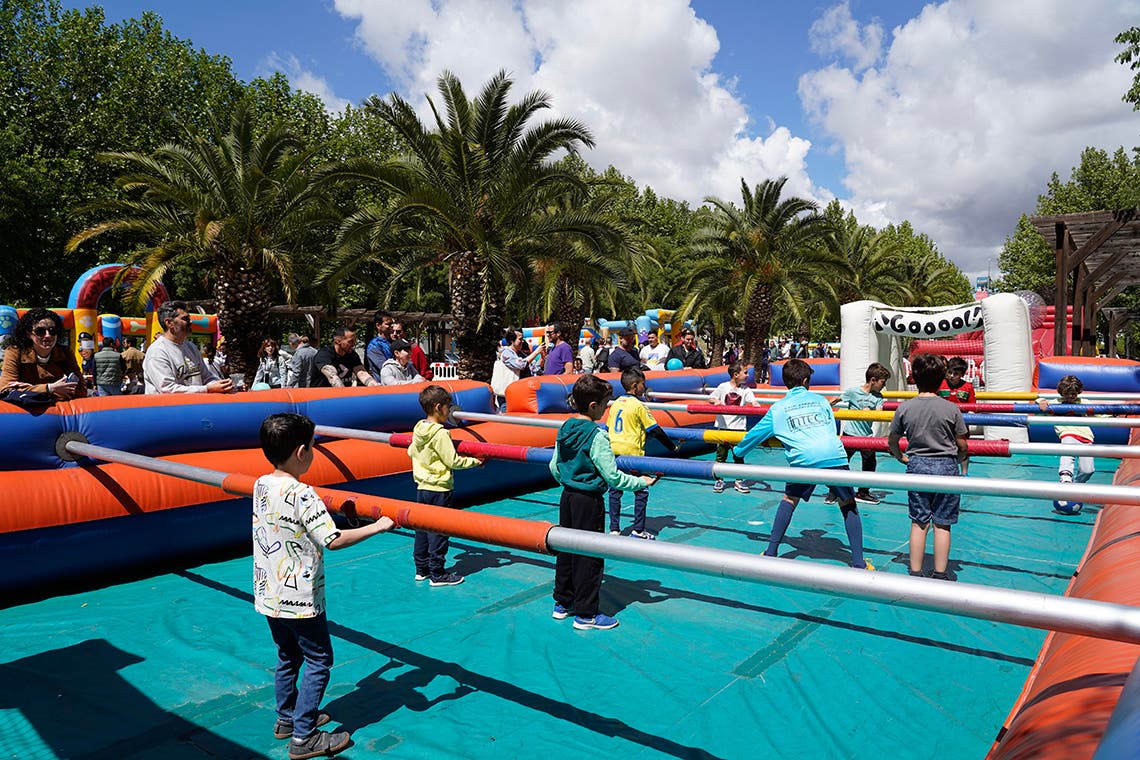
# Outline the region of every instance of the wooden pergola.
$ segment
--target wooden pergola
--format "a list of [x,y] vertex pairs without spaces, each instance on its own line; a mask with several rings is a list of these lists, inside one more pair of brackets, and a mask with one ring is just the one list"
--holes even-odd
[[[1140,208],[1034,217],[1030,221],[1049,244],[1053,245],[1056,255],[1056,270],[1054,355],[1066,354],[1065,326],[1067,310],[1072,306],[1072,355],[1095,355],[1097,313],[1128,287],[1140,284]],[[1134,318],[1133,312],[1126,310],[1114,310],[1109,315],[1111,338]]]

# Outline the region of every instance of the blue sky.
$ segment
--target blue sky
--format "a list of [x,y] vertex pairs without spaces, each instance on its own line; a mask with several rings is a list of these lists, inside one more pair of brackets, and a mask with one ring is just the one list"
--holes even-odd
[[471,92],[499,67],[512,71],[520,92],[541,87],[553,95],[556,111],[585,120],[599,144],[584,157],[600,169],[611,163],[660,194],[697,203],[708,194],[738,200],[741,177],[753,185],[766,177],[788,175],[787,191],[825,202],[838,197],[864,222],[879,225],[908,220],[969,274],[985,273],[1022,212],[1031,212],[1052,171],[1066,177],[1083,148],[1140,145],[1140,116],[1119,100],[1131,80],[1127,68],[1113,62],[1112,36],[1140,20],[1140,0],[950,0],[928,3],[899,0],[788,3],[709,0],[234,0],[109,0],[103,4],[110,22],[155,10],[172,33],[231,61],[241,79],[283,70],[296,86],[318,93],[333,109],[393,90],[420,104],[443,67],[455,71]]

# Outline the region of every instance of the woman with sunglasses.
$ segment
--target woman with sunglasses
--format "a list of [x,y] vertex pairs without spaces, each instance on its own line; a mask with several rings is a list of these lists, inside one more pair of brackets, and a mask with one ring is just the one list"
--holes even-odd
[[19,320],[12,334],[10,346],[4,355],[3,366],[0,376],[0,391],[13,390],[25,390],[50,394],[55,401],[87,396],[87,388],[72,352],[59,345],[58,340],[63,332],[63,322],[59,315],[49,310],[37,307],[27,310]]

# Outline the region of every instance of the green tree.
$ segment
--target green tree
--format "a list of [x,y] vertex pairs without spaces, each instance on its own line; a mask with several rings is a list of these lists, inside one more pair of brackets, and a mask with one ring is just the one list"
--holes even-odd
[[228,58],[209,55],[170,35],[155,14],[107,26],[101,8],[63,11],[58,0],[1,0],[0,5],[0,137],[0,240],[5,254],[0,259],[0,302],[61,306],[75,278],[88,267],[118,259],[113,248],[93,248],[78,256],[60,257],[69,234],[92,220],[74,210],[107,195],[114,171],[92,159],[98,152],[113,150],[149,150],[178,133],[180,123],[201,123],[203,115],[236,101],[243,89],[231,73]]
[[783,306],[801,322],[809,312],[809,306],[823,298],[834,298],[829,284],[851,275],[847,263],[822,243],[829,234],[829,225],[812,201],[797,197],[781,198],[788,177],[764,180],[752,190],[742,179],[742,208],[713,196],[705,199],[714,208],[707,225],[695,232],[689,249],[697,260],[690,278],[685,312],[691,311],[702,298],[716,302],[721,300],[715,278],[718,267],[722,283],[737,279],[737,293],[743,304],[744,337],[742,361],[754,364],[759,358],[759,348],[769,337],[777,304]]
[[345,220],[338,236],[338,250],[321,276],[334,284],[370,263],[381,263],[391,270],[389,295],[400,289],[419,270],[441,264],[446,265],[460,377],[489,379],[510,298],[530,281],[533,263],[554,256],[574,257],[610,250],[622,237],[610,221],[583,208],[556,208],[559,198],[585,197],[586,185],[573,173],[554,166],[551,156],[594,144],[586,125],[571,119],[552,119],[534,126],[530,120],[551,106],[548,94],[532,91],[516,103],[508,103],[512,81],[502,71],[485,84],[476,98],[470,101],[457,77],[445,72],[438,81],[443,111],[429,98],[435,122],[432,128],[423,123],[409,104],[397,95],[371,99],[364,105],[394,130],[409,153],[394,160],[378,161],[366,157],[346,163],[338,177],[385,189],[392,202],[365,207]]
[[837,201],[832,201],[823,213],[830,221],[832,234],[827,241],[834,253],[846,260],[851,270],[851,276],[836,285],[839,304],[867,298],[889,304],[901,304],[910,298],[908,284],[904,278],[903,243],[898,236],[880,232],[871,226],[859,224],[852,211],[843,212]]
[[188,131],[184,142],[164,145],[152,154],[121,152],[100,155],[103,160],[128,165],[131,170],[115,182],[123,194],[98,205],[110,217],[77,233],[66,245],[71,252],[88,240],[110,233],[137,235],[145,241],[125,256],[125,262],[143,269],[131,292],[138,303],[145,300],[156,281],[175,265],[192,266],[207,274],[215,296],[222,333],[230,347],[229,362],[236,372],[248,372],[255,367],[258,345],[265,334],[268,309],[276,291],[290,301],[296,292],[295,261],[301,252],[322,245],[322,231],[330,237],[335,216],[311,174],[312,156],[292,134],[279,126],[256,134],[250,110],[239,106],[224,133],[216,127],[210,137]]
[[[1110,155],[1103,149],[1088,147],[1082,151],[1079,163],[1073,167],[1068,181],[1062,181],[1056,173],[1051,176],[1045,192],[1038,197],[1035,215],[1053,215],[1125,208],[1140,206],[1140,156],[1130,157],[1121,147]],[[1023,214],[1013,234],[1006,239],[998,262],[1003,275],[994,286],[1006,291],[1025,289],[1036,291],[1051,302],[1056,284],[1055,254],[1050,243],[1042,237]]]
[[1124,49],[1115,57],[1115,61],[1129,66],[1131,70],[1135,72],[1131,87],[1122,98],[1125,102],[1133,103],[1133,110],[1140,110],[1140,27],[1134,26],[1116,36],[1113,40],[1118,44],[1125,45]]

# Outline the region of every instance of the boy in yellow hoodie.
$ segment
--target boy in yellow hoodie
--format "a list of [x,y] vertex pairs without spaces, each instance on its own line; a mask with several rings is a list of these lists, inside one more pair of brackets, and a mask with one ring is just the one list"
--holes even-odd
[[[477,458],[458,455],[448,433],[443,425],[450,413],[451,397],[447,390],[437,385],[429,385],[419,393],[419,402],[427,417],[415,425],[411,444],[408,450],[412,463],[412,473],[417,486],[417,502],[451,508],[454,479],[452,470],[478,467],[484,462]],[[463,583],[465,577],[445,570],[446,555],[449,547],[449,536],[418,529],[415,533],[413,556],[417,581],[430,580],[430,586],[448,586]]]

